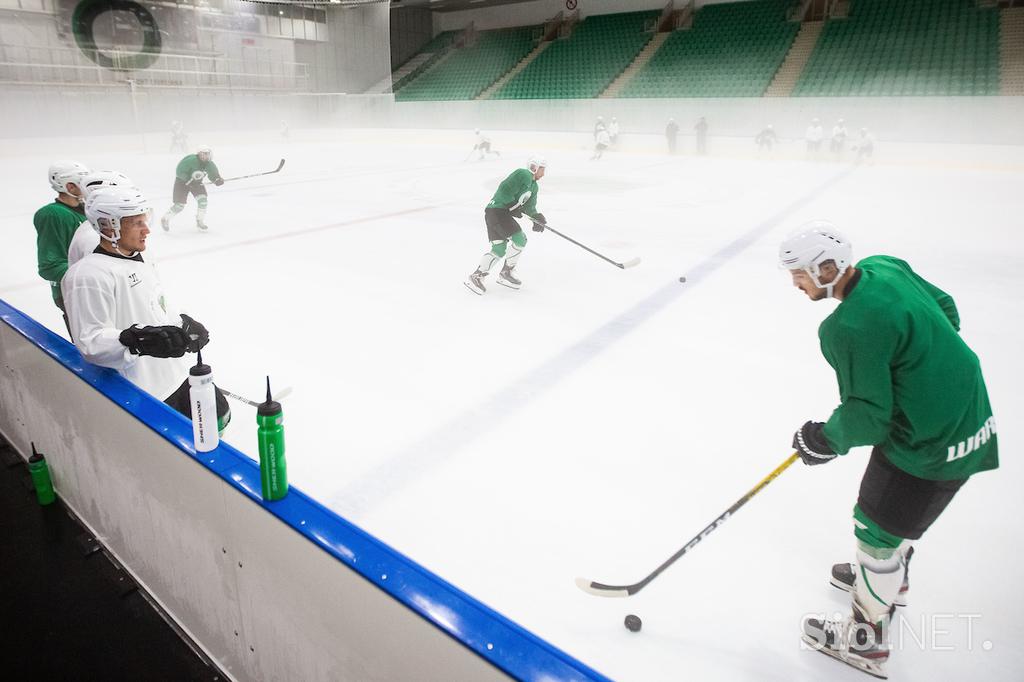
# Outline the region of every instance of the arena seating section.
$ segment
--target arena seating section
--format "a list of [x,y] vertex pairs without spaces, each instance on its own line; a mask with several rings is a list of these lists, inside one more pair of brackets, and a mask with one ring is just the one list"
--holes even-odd
[[396,100],[462,100],[474,98],[528,54],[539,42],[543,28],[538,26],[532,26],[502,30],[483,31],[478,34],[474,46],[455,49],[453,54],[435,68],[429,70],[396,93]]
[[786,14],[793,0],[758,0],[748,2],[708,5],[698,11],[691,29],[675,31],[619,95],[625,97],[757,97],[763,94],[783,60],[799,28],[799,23],[786,21]]
[[596,16],[583,19],[574,27],[570,37],[557,40],[495,94],[496,99],[543,99],[560,98],[575,99],[597,97],[633,60],[637,54],[653,38],[653,32],[644,30],[646,25],[653,26],[661,12],[647,11]]
[[[994,95],[1000,92],[1000,21],[998,7],[982,7],[974,0],[850,0],[848,17],[826,19],[820,36],[791,96],[867,96]],[[674,31],[618,93],[618,97],[758,97],[763,96],[802,26],[786,16],[798,4],[796,0],[751,0],[703,6],[696,11],[691,27]],[[652,38],[660,11],[644,11],[586,17],[573,26],[569,36],[556,39],[490,97],[500,99],[573,99],[597,97],[629,66]],[[436,53],[435,57],[394,86],[397,100],[461,100],[475,98],[538,46],[543,28],[533,26],[480,32],[472,47],[456,47],[448,57],[441,57],[459,32],[443,32],[420,51]]]
[[792,95],[800,96],[992,95],[999,92],[999,18],[997,8],[979,8],[973,0],[853,0],[848,18],[828,21]]

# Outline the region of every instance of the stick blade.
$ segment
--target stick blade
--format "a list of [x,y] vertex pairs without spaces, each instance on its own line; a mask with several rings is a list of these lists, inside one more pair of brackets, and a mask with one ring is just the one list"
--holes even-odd
[[637,257],[630,260],[620,264],[621,269],[626,269],[634,267],[638,265],[641,261],[640,257]]
[[278,166],[275,172],[277,172],[281,170],[285,164],[285,160],[283,157],[280,161]]
[[630,596],[628,590],[624,588],[604,585],[578,576],[575,580],[576,585],[583,591],[593,595],[608,598],[622,598]]

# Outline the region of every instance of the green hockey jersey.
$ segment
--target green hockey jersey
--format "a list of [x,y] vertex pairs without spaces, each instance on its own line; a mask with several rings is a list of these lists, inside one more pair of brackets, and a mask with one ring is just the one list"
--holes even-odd
[[186,183],[192,182],[194,173],[198,171],[205,173],[211,181],[215,181],[221,177],[217,167],[212,160],[201,162],[196,154],[190,154],[181,159],[176,168],[175,174],[177,178]]
[[836,452],[844,455],[853,446],[878,445],[894,465],[912,475],[929,480],[961,479],[998,466],[998,448],[995,424],[978,358],[958,334],[960,321],[954,301],[949,295],[918,276],[905,261],[886,256],[873,256],[856,263],[861,277],[818,330],[822,352],[837,374],[841,403],[824,426],[825,437]]
[[50,283],[52,297],[57,306],[63,309],[63,302],[60,285],[62,279],[68,268],[68,252],[75,232],[86,219],[81,209],[76,209],[56,200],[39,209],[34,215],[33,221],[37,234],[37,266],[39,275]]
[[[514,171],[500,184],[487,208],[513,208],[517,207],[525,214],[531,217],[538,216],[537,202],[539,187],[531,171],[525,168],[521,168]],[[523,197],[525,193],[530,193],[524,201]]]

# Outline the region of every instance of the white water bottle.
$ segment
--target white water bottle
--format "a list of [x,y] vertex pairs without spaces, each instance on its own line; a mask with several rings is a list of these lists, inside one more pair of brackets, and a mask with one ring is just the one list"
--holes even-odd
[[197,364],[189,369],[189,391],[195,450],[199,452],[207,452],[216,448],[219,443],[218,422],[216,402],[216,396],[211,366],[203,364],[200,350],[197,359]]

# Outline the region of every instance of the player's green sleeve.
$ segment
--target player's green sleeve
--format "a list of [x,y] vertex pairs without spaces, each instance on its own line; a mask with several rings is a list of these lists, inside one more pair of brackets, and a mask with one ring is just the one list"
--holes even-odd
[[841,405],[835,409],[824,427],[824,435],[837,454],[846,454],[852,447],[879,444],[888,434],[892,418],[894,399],[889,360],[893,355],[894,336],[883,329],[864,330],[842,325],[821,336],[823,354],[836,373],[840,391]]
[[531,217],[536,217],[539,213],[537,209],[537,202],[539,191],[539,189],[533,191],[532,195],[523,208],[523,213]]
[[212,160],[207,163],[207,174],[211,181],[215,181],[221,178],[219,170]]

